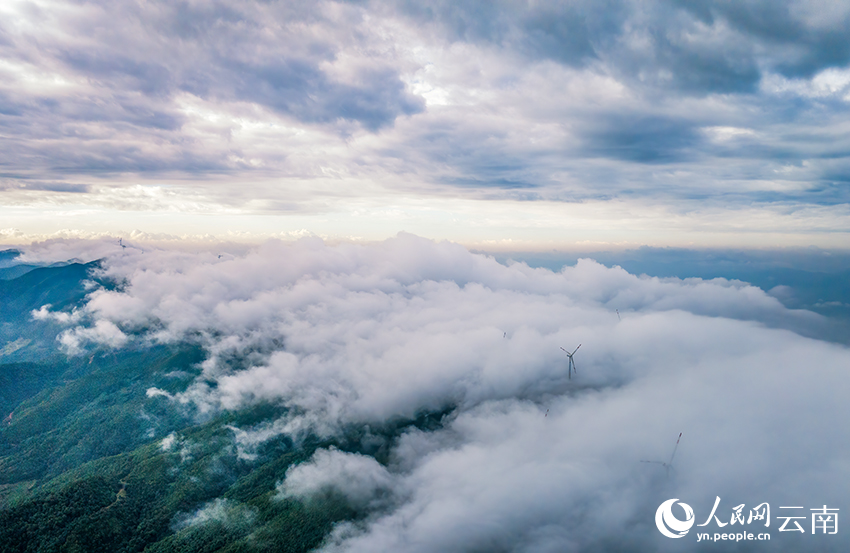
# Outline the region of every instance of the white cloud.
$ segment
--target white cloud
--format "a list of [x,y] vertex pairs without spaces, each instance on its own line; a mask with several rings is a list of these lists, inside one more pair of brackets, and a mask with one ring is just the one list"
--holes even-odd
[[[651,366],[636,380],[619,388],[577,391],[539,404],[514,399],[485,403],[461,414],[444,430],[434,433],[408,432],[396,446],[397,464],[405,469],[396,488],[413,491],[410,499],[391,513],[376,518],[358,533],[349,526],[326,551],[363,552],[381,550],[405,552],[497,550],[514,551],[659,550],[696,551],[695,528],[683,543],[671,544],[654,529],[653,516],[659,503],[674,496],[694,507],[699,524],[705,521],[717,495],[722,499],[718,517],[728,524],[734,506],[745,503],[748,509],[767,500],[774,510],[770,528],[748,526],[748,532],[770,531],[777,542],[785,537],[777,532],[780,505],[804,505],[807,510],[824,504],[844,509],[850,470],[842,460],[850,453],[846,440],[834,440],[841,431],[834,423],[850,415],[850,411],[840,391],[846,378],[847,349],[772,330],[726,320],[706,321],[674,317],[663,336],[653,336],[663,329],[648,323],[642,340],[662,347],[654,357],[647,349],[635,354],[635,363],[644,356]],[[669,479],[661,466],[639,463],[643,459],[667,461],[679,431],[684,433]],[[664,350],[692,351],[686,358],[670,359]],[[832,537],[837,548],[846,545],[846,538]],[[711,524],[709,532],[730,531]]]
[[[652,313],[681,310],[696,316],[727,317],[792,327],[822,323],[814,313],[787,311],[775,297],[736,281],[637,277],[584,259],[558,273],[517,264],[507,267],[451,244],[437,244],[407,235],[375,245],[330,247],[315,239],[267,244],[245,256],[224,261],[212,256],[153,251],[145,256],[115,256],[106,263],[105,275],[128,281],[125,289],[92,293],[84,311],[98,322],[94,327],[71,328],[62,338],[72,350],[86,340],[118,344],[126,339],[116,325],[148,330],[150,337],[165,342],[201,335],[212,356],[204,363],[204,377],[219,381],[214,391],[200,381],[181,396],[210,408],[233,408],[258,400],[282,400],[334,426],[338,422],[372,420],[458,402],[472,404],[491,398],[511,397],[521,390],[542,391],[541,385],[563,385],[561,345],[586,342],[579,365],[609,356],[626,357],[629,352],[618,352],[617,336],[628,336],[641,324],[662,324]],[[620,367],[609,366],[587,376],[600,385],[633,373]],[[234,372],[226,360],[231,356],[248,356],[248,368]],[[625,317],[620,324],[615,308]]]
[[74,324],[79,323],[82,314],[78,311],[69,312],[55,311],[50,311],[51,304],[41,306],[38,310],[32,310],[31,315],[34,320],[45,321],[55,321],[62,324]]
[[[160,442],[160,447],[162,451],[170,451],[177,442],[178,444],[178,440],[175,432],[171,432],[164,438]],[[147,395],[150,397],[150,394]]]
[[804,97],[820,99],[838,95],[845,95],[844,99],[846,102],[846,96],[850,82],[850,69],[844,68],[829,68],[818,73],[809,79],[790,79],[777,75],[770,75],[765,78],[762,83],[764,90],[774,94],[791,93]]
[[395,477],[374,459],[365,455],[341,452],[335,449],[326,450],[322,449],[317,451],[309,461],[295,466],[287,470],[285,480],[278,485],[279,497],[288,497],[309,498],[332,491],[343,495],[351,506],[358,508],[376,508],[386,503],[389,495],[395,486]]
[[62,349],[71,355],[76,355],[84,352],[84,346],[90,343],[100,344],[114,349],[122,346],[127,342],[128,338],[115,324],[110,321],[101,319],[96,321],[92,327],[77,327],[62,332],[57,338],[61,345]]
[[256,508],[244,505],[226,499],[218,498],[209,502],[194,513],[177,517],[173,526],[177,531],[188,527],[201,525],[212,522],[219,522],[229,529],[243,530],[250,527],[256,518]]
[[[392,443],[387,466],[363,455],[325,449],[289,472],[279,488],[283,495],[305,498],[332,489],[371,514],[359,523],[339,525],[325,546],[328,551],[562,551],[602,549],[665,550],[672,546],[654,529],[653,514],[661,501],[677,496],[704,518],[718,495],[727,519],[734,505],[770,502],[776,513],[780,504],[844,507],[850,476],[845,459],[850,452],[839,423],[850,415],[843,393],[850,353],[845,347],[803,337],[792,330],[826,323],[811,312],[787,310],[773,295],[738,281],[639,277],[586,259],[557,273],[520,264],[505,266],[457,246],[403,235],[379,244],[330,246],[313,237],[290,243],[273,242],[225,260],[212,255],[153,250],[138,256],[115,256],[104,261],[104,274],[126,282],[120,290],[95,293],[82,311],[96,323],[71,329],[67,339],[116,340],[107,330],[126,324],[158,341],[199,340],[209,353],[201,377],[173,400],[197,405],[201,413],[271,401],[291,407],[287,416],[250,428],[232,428],[240,456],[251,458],[257,445],[277,434],[339,436],[352,427],[380,426],[446,407],[454,408],[437,431],[409,430]],[[667,460],[679,431],[684,433],[669,480],[662,468],[639,460]],[[569,380],[561,346],[575,348],[578,374]]]

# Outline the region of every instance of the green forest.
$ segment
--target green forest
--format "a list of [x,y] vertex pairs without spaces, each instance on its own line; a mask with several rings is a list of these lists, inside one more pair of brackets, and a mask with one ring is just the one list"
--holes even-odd
[[[331,493],[305,500],[282,499],[276,488],[291,466],[309,459],[317,448],[336,447],[344,451],[365,452],[383,462],[393,437],[409,426],[432,427],[440,423],[441,412],[370,431],[385,438],[364,451],[360,430],[353,427],[345,437],[321,440],[307,435],[297,443],[282,435],[264,442],[251,456],[238,455],[233,428],[249,428],[285,415],[285,407],[268,403],[202,417],[190,407],[161,396],[148,397],[147,390],[154,387],[172,394],[182,391],[201,373],[199,366],[206,356],[202,348],[190,343],[92,351],[72,357],[59,352],[55,342],[56,328],[29,315],[45,303],[70,311],[84,296],[90,266],[71,264],[60,267],[40,268],[0,281],[3,321],[0,333],[6,344],[21,344],[26,339],[26,347],[5,347],[0,361],[0,467],[0,553],[10,552],[303,552],[320,546],[337,521],[355,521],[364,515]],[[218,515],[202,518],[192,516],[205,509]],[[180,447],[164,447],[168,436]]]

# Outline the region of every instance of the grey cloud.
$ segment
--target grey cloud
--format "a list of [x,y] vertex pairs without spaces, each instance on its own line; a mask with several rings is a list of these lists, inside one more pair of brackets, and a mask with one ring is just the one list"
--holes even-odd
[[[297,10],[286,4],[246,4],[237,8],[217,3],[201,6],[183,2],[175,4],[164,3],[153,9],[140,6],[124,15],[114,6],[106,7],[104,17],[115,14],[139,18],[142,25],[127,23],[135,43],[153,45],[163,57],[158,59],[138,50],[114,51],[114,33],[105,33],[104,41],[95,46],[73,48],[60,54],[62,60],[77,72],[96,77],[111,77],[108,82],[120,90],[130,88],[148,95],[165,97],[179,90],[186,90],[202,96],[238,101],[253,101],[305,122],[331,123],[339,119],[359,122],[372,131],[391,124],[396,117],[422,111],[421,101],[407,93],[396,72],[389,66],[361,71],[358,85],[346,85],[329,78],[320,67],[320,63],[334,60],[341,47],[330,34],[337,23],[323,19],[318,5]],[[323,24],[325,33],[318,35],[298,30],[298,25]],[[363,25],[356,16],[349,16],[343,24]],[[121,80],[127,78],[130,82],[122,87]]]
[[596,57],[591,27],[599,23],[596,18],[604,14],[610,16],[618,11],[617,2],[597,3],[582,2],[574,3],[557,2],[534,5],[512,2],[436,2],[399,2],[400,9],[415,19],[434,22],[446,31],[451,40],[483,41],[516,49],[532,57],[549,58],[572,66],[581,66]]
[[480,188],[499,188],[512,190],[517,189],[533,188],[537,185],[521,178],[515,179],[499,176],[506,170],[517,169],[512,167],[498,166],[487,168],[496,173],[496,175],[490,178],[483,176],[476,178],[471,177],[441,178],[438,182],[460,187],[465,186]]
[[90,185],[78,183],[61,182],[23,181],[18,180],[15,184],[9,185],[0,184],[0,189],[17,188],[28,190],[35,190],[61,192],[80,193],[86,193],[90,191]]
[[[759,92],[764,68],[771,65],[759,57],[764,51],[755,35],[745,35],[717,19],[710,30],[686,13],[665,4],[644,4],[631,10],[611,8],[630,22],[632,34],[620,36],[617,25],[606,26],[607,40],[600,39],[601,65],[619,76],[645,101],[629,102],[620,107],[588,104],[553,118],[576,134],[577,141],[550,142],[533,149],[512,137],[495,121],[490,129],[476,124],[474,114],[463,119],[469,124],[452,127],[435,118],[426,132],[411,133],[406,150],[433,163],[436,167],[449,166],[458,172],[436,178],[437,182],[484,189],[543,188],[538,198],[608,198],[620,196],[668,196],[734,203],[797,201],[824,204],[843,201],[837,196],[822,193],[831,179],[817,162],[802,175],[785,175],[782,166],[833,155],[842,155],[843,131],[827,131],[846,110],[845,102],[835,94],[815,101],[793,94],[766,95]],[[762,178],[801,181],[794,191],[770,192],[743,188],[730,182]],[[691,175],[663,185],[659,183],[657,174],[634,169],[634,164],[677,164],[680,172]],[[747,133],[710,141],[704,127],[727,127]],[[704,97],[720,92],[727,96],[707,98],[704,112],[684,99],[689,95]],[[492,41],[489,33],[466,33],[467,40]],[[529,105],[551,100],[531,94]],[[805,127],[810,130],[809,139],[793,136]],[[612,161],[606,165],[585,162],[583,158]],[[494,17],[492,7],[481,14],[483,19]],[[724,158],[743,160],[732,168]],[[512,5],[501,7],[509,12],[522,9]],[[644,38],[650,49],[635,47]],[[539,125],[545,117],[526,119]],[[422,20],[433,21],[438,17],[421,15]],[[564,174],[571,184],[563,186]],[[435,142],[446,146],[433,149]]]
[[757,201],[767,203],[785,203],[797,201],[802,203],[826,206],[844,205],[850,201],[850,190],[847,189],[846,180],[841,177],[826,176],[826,180],[817,183],[801,191],[788,193],[772,192],[762,192],[748,195]]
[[[845,66],[850,60],[850,46],[844,38],[847,25],[850,20],[850,13],[846,10],[828,22],[828,26],[813,27],[805,22],[799,13],[799,8],[806,5],[802,2],[774,2],[759,0],[732,3],[720,2],[696,2],[689,0],[678,0],[672,3],[683,7],[707,24],[713,25],[720,19],[744,34],[764,41],[765,45],[788,50],[784,59],[774,60],[774,68],[789,77],[810,77],[824,68]],[[811,5],[810,9],[817,10],[819,6]]]
[[433,2],[398,2],[397,6],[401,12],[411,17],[416,21],[434,23],[443,28],[453,40],[484,40],[498,42],[508,30],[511,23],[512,7],[510,3],[489,2],[482,0],[474,0],[470,2],[461,3],[438,0]]
[[[745,25],[733,26],[739,33],[725,33],[717,27],[716,11],[683,3],[684,10],[676,10],[676,3],[590,2],[562,2],[534,4],[512,2],[460,5],[438,1],[429,3],[401,4],[403,10],[416,20],[433,22],[445,29],[449,37],[458,40],[490,43],[522,53],[533,59],[549,59],[572,67],[581,67],[594,61],[601,61],[613,70],[643,81],[648,80],[661,87],[674,83],[680,90],[695,94],[754,92],[761,76],[756,53],[759,41],[766,38],[758,27]],[[779,16],[785,6],[776,6],[763,12],[798,28],[801,23]],[[651,50],[636,49],[633,41],[637,37],[647,42]],[[664,70],[667,74],[658,81],[655,74]],[[697,28],[699,24],[708,25],[710,29]],[[794,36],[784,39],[793,43]]]
[[[212,2],[198,3],[182,1],[175,2],[159,2],[161,10],[158,14],[153,14],[157,24],[167,33],[185,39],[207,39],[210,33],[223,26],[242,23],[253,24],[250,18],[245,16],[227,2]],[[285,17],[298,19],[299,14],[297,9],[292,5],[284,3],[283,8]],[[308,7],[303,11],[309,11]]]
[[661,117],[626,115],[622,116],[609,116],[600,121],[593,121],[584,135],[583,148],[585,155],[612,158],[642,163],[660,163],[680,161],[693,157],[701,142],[700,136],[690,121]]
[[87,75],[95,79],[107,80],[114,87],[119,90],[137,90],[147,95],[158,96],[163,96],[169,93],[174,88],[171,82],[172,76],[167,67],[158,62],[130,58],[126,54],[117,53],[109,47],[94,51],[72,50],[59,52],[59,59],[77,73]]
[[[644,79],[661,88],[671,85],[688,94],[701,95],[715,93],[749,94],[755,92],[762,75],[757,56],[758,46],[752,38],[735,32],[716,21],[702,22],[692,18],[664,3],[648,5],[643,16],[646,20],[645,27],[636,29],[631,36],[624,36],[611,54],[618,63],[618,69],[633,78]],[[634,48],[635,41],[645,41],[650,48]]]
[[[0,91],[0,115],[7,116],[20,116],[24,114],[23,106],[11,98],[8,94],[3,91]],[[5,125],[5,121],[0,118],[0,125]]]
[[677,83],[682,90],[697,94],[720,93],[754,93],[762,76],[752,52],[752,46],[748,44],[725,44],[721,46],[716,43],[694,43],[686,30],[674,33],[657,30],[651,34],[656,44],[658,65],[671,73],[672,80]]
[[13,42],[3,22],[0,22],[0,47],[12,46]]
[[212,159],[208,156],[202,156],[190,151],[181,151],[175,148],[163,155],[151,156],[140,145],[113,143],[83,152],[75,152],[71,150],[56,150],[52,152],[51,169],[66,174],[91,175],[110,175],[127,172],[148,172],[174,170],[188,170],[208,173],[215,172],[226,172],[231,169],[221,160]]
[[616,2],[602,2],[595,4],[574,5],[562,3],[550,5],[543,4],[523,22],[523,42],[521,48],[532,53],[571,65],[580,65],[597,57],[593,39],[596,30],[588,26],[600,23],[596,19],[603,10],[607,11],[606,16],[611,17],[618,7]]
[[[565,162],[575,158],[577,154],[561,144],[546,143],[540,147],[529,146],[525,128],[500,114],[471,114],[465,119],[454,113],[432,116],[426,125],[404,128],[398,142],[389,146],[383,146],[375,152],[388,164],[399,162],[402,167],[425,167],[430,172],[433,183],[472,189],[514,191],[545,187],[553,182],[552,172],[560,170]],[[585,126],[591,130],[595,124],[589,120]]]
[[[579,68],[594,60],[601,60],[613,71],[632,76],[634,85],[651,81],[656,87],[667,88],[672,84],[682,91],[699,95],[711,93],[755,93],[763,73],[763,66],[789,77],[809,77],[828,67],[844,67],[850,60],[850,46],[843,38],[850,14],[844,12],[826,26],[816,26],[807,22],[800,9],[803,3],[758,1],[731,3],[681,0],[652,3],[622,2],[562,2],[533,5],[512,2],[458,5],[439,1],[427,3],[401,3],[401,9],[415,19],[439,24],[455,40],[486,42],[511,49],[537,59],[548,59]],[[646,42],[650,50],[635,46],[635,38]]]
[[[796,202],[830,205],[843,202],[840,190],[831,184],[841,172],[845,138],[830,110],[800,111],[799,100],[750,99],[740,104],[725,104],[724,109],[746,112],[747,116],[724,114],[720,120],[714,115],[672,106],[627,105],[621,108],[592,106],[586,112],[570,114],[561,121],[565,134],[535,143],[504,121],[469,116],[466,125],[451,126],[435,116],[427,129],[411,129],[400,145],[379,151],[383,157],[403,158],[409,166],[429,166],[434,182],[481,189],[485,195],[494,190],[536,188],[538,198],[575,200],[627,197],[699,199],[715,204],[749,205],[753,203]],[[759,180],[795,183],[794,187],[744,186],[740,183]],[[666,164],[681,176],[667,180],[665,175],[652,168]],[[731,134],[719,136],[726,128]]]
[[[174,100],[186,91],[211,102],[252,102],[299,122],[329,126],[331,133],[349,134],[351,122],[373,132],[391,125],[397,117],[422,112],[423,101],[409,93],[392,63],[374,56],[343,81],[327,73],[322,64],[334,62],[337,56],[369,35],[358,8],[332,20],[321,13],[322,5],[297,6],[287,3],[245,3],[237,6],[221,3],[122,3],[102,2],[68,6],[70,15],[60,20],[51,11],[19,14],[57,32],[15,34],[3,52],[10,61],[72,82],[73,90],[40,88],[33,93],[12,85],[0,91],[0,126],[7,128],[20,154],[5,161],[50,179],[69,173],[155,173],[172,170],[196,174],[226,170],[250,170],[254,166],[226,160],[229,155],[242,158],[236,147],[225,153],[203,148],[185,129],[186,118]],[[119,145],[118,141],[165,145],[156,152]],[[63,150],[83,153],[79,156],[65,154]]]
[[340,119],[358,121],[373,132],[391,123],[400,115],[409,115],[423,110],[423,102],[405,92],[403,84],[394,71],[387,69],[364,71],[359,77],[363,84],[354,86],[331,82],[315,65],[312,60],[284,60],[259,66],[232,60],[224,60],[222,64],[231,71],[232,91],[226,81],[215,83],[214,88],[210,86],[199,88],[194,83],[186,88],[200,95],[220,96],[233,100],[248,100],[271,107],[277,111],[288,114],[302,121],[314,123],[332,123]]
[[[39,23],[44,31],[6,35],[3,56],[26,71],[10,71],[8,86],[0,85],[0,126],[4,131],[2,165],[7,177],[42,182],[79,181],[81,173],[106,178],[134,172],[144,179],[172,175],[200,178],[217,174],[299,180],[335,174],[423,194],[442,193],[452,186],[470,197],[569,200],[639,197],[662,200],[699,199],[719,205],[794,202],[828,205],[844,203],[843,183],[848,85],[842,75],[817,85],[806,79],[824,68],[846,66],[846,47],[835,38],[849,15],[840,6],[830,19],[803,3],[571,2],[532,4],[513,2],[456,3],[437,1],[409,3],[173,2],[68,4],[68,16],[60,19],[49,10],[16,15]],[[281,190],[246,183],[244,195],[215,190],[211,196],[258,200],[253,205],[292,207]],[[51,78],[30,89],[15,80],[26,74]],[[662,164],[682,177],[675,179],[657,170]],[[728,129],[732,134],[715,136],[705,129]]]

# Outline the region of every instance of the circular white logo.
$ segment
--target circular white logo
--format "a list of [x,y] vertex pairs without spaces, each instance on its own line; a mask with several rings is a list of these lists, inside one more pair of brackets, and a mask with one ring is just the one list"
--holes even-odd
[[685,514],[685,520],[680,520],[675,517],[672,511],[672,506],[679,500],[674,498],[663,502],[656,511],[655,521],[660,532],[665,536],[669,538],[680,538],[686,535],[695,522],[693,510],[690,506],[684,503],[679,503]]

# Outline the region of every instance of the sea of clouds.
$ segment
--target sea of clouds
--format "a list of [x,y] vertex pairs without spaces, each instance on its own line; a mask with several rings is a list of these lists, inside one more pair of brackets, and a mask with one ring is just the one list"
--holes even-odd
[[[124,347],[135,343],[196,341],[209,352],[201,375],[181,394],[149,389],[150,401],[172,400],[194,408],[199,417],[260,402],[276,402],[290,407],[284,418],[251,428],[233,428],[242,455],[250,457],[258,443],[278,434],[337,436],[352,428],[376,428],[426,412],[449,410],[439,430],[407,430],[390,444],[389,462],[335,449],[320,449],[310,461],[292,468],[277,489],[280,497],[304,497],[334,491],[366,514],[362,520],[337,525],[323,549],[350,552],[553,552],[595,550],[846,550],[848,544],[841,517],[850,515],[850,441],[847,434],[850,353],[845,346],[802,336],[793,330],[829,324],[815,313],[790,310],[762,290],[737,281],[641,277],[585,259],[558,272],[515,264],[504,265],[459,246],[403,234],[382,243],[329,245],[316,238],[268,243],[238,255],[127,249],[105,258],[101,272],[121,284],[115,290],[93,289],[84,307],[71,314],[54,314],[45,307],[34,316],[62,319],[61,347],[72,356],[93,347]],[[697,524],[705,522],[718,496],[717,519],[679,539],[664,538],[655,527],[655,512],[662,501],[675,497],[693,507]],[[771,543],[697,543],[696,532],[771,532]],[[837,535],[811,535],[811,508],[840,508]],[[744,504],[743,514],[762,502],[770,502],[771,523],[730,524],[734,507]],[[805,532],[780,532],[782,506],[798,506]],[[679,432],[684,433],[671,470],[642,460],[668,462]],[[563,348],[574,350],[578,373],[569,378]],[[37,245],[25,254],[39,256]]]

